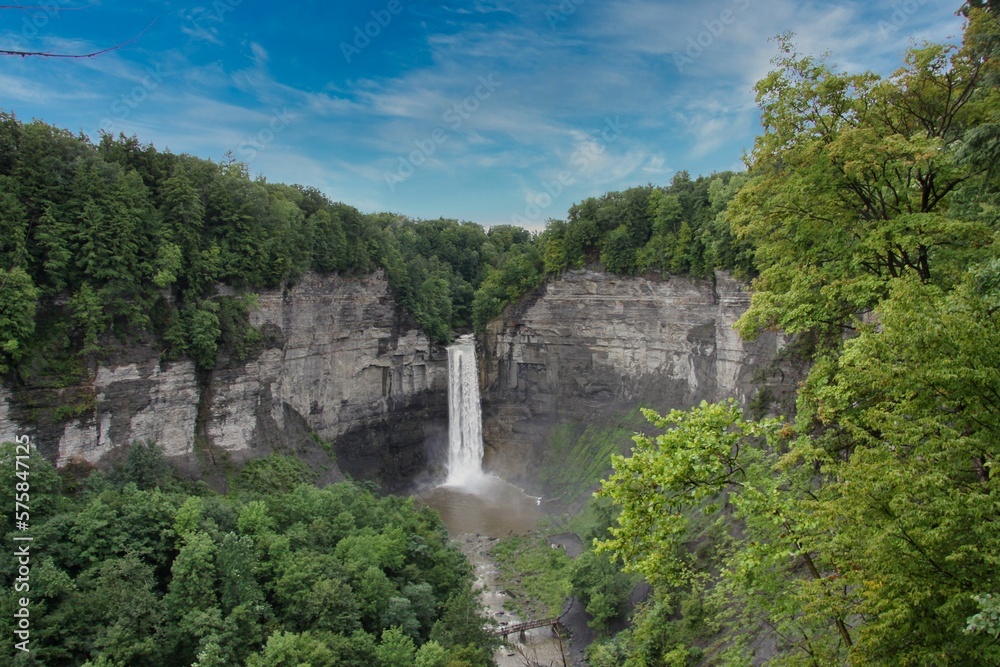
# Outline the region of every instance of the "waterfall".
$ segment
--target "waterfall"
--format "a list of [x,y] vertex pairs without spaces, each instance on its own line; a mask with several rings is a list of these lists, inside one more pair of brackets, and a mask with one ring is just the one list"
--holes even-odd
[[483,442],[481,432],[481,409],[475,345],[471,337],[464,337],[448,348],[449,446],[448,475],[446,485],[470,486],[482,480]]

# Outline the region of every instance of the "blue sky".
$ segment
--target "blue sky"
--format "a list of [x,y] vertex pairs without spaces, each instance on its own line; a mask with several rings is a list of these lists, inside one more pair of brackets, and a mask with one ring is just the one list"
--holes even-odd
[[382,0],[349,2],[230,0],[173,1],[58,0],[51,6],[71,9],[0,10],[0,48],[85,53],[140,36],[122,48],[88,60],[0,57],[0,108],[96,137],[100,129],[135,135],[159,148],[221,161],[228,151],[270,181],[311,185],[364,211],[390,211],[416,218],[452,217],[488,225],[515,222],[541,228],[547,218],[562,218],[575,201],[635,185],[667,184],[678,169],[700,174],[742,167],[741,158],[760,129],[751,86],[766,73],[776,50],[770,36],[793,30],[802,53],[829,52],[843,69],[891,72],[911,41],[958,39],[957,2],[926,0],[843,2],[796,2],[792,0],[551,0],[474,0],[445,5],[413,0]]

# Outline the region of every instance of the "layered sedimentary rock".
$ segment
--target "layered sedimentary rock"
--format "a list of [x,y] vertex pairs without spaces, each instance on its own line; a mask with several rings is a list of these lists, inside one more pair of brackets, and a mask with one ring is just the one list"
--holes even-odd
[[[253,360],[235,364],[223,358],[212,372],[198,372],[191,361],[164,361],[153,343],[123,345],[81,385],[45,390],[0,388],[0,439],[28,433],[44,454],[63,466],[75,460],[97,463],[135,440],[155,440],[174,460],[185,461],[202,473],[275,451],[291,453],[327,470],[332,466],[321,441],[332,444],[338,470],[360,479],[376,479],[388,489],[401,489],[426,469],[442,467],[447,435],[447,360],[444,348],[435,348],[395,301],[382,273],[356,278],[309,275],[288,289],[262,292],[251,322],[261,330],[265,344]],[[589,271],[573,271],[545,284],[491,324],[479,347],[487,464],[507,477],[533,488],[533,473],[544,461],[554,426],[589,424],[645,405],[661,411],[732,397],[747,405],[763,386],[781,400],[783,386],[767,377],[782,340],[767,334],[752,342],[742,341],[731,327],[750,303],[743,284],[721,273],[712,280],[628,278]],[[65,411],[58,419],[38,419],[38,414],[54,414]]]
[[766,374],[760,372],[772,364],[783,343],[777,336],[766,334],[751,342],[742,340],[731,327],[750,304],[745,285],[720,272],[711,280],[635,278],[583,270],[567,272],[508,310],[489,326],[483,347],[484,429],[490,467],[511,479],[532,486],[532,469],[541,464],[552,429],[560,423],[586,424],[642,406],[664,411],[732,397],[746,405],[763,386]]
[[93,393],[93,408],[78,418],[41,428],[34,424],[28,407],[8,390],[0,399],[0,436],[7,438],[18,433],[33,434],[40,450],[63,465],[75,459],[96,463],[116,448],[136,440],[156,440],[171,457],[200,461],[239,460],[276,451],[301,452],[305,445],[322,440],[332,444],[339,469],[356,477],[381,481],[389,488],[396,488],[427,467],[427,450],[435,447],[434,438],[445,429],[447,376],[445,351],[434,349],[424,334],[394,302],[387,282],[381,273],[359,278],[309,275],[289,289],[262,292],[250,322],[261,329],[267,344],[257,358],[245,363],[223,363],[210,373],[198,373],[191,361],[164,362],[154,347],[130,349],[123,363],[98,367],[87,384],[74,390]]

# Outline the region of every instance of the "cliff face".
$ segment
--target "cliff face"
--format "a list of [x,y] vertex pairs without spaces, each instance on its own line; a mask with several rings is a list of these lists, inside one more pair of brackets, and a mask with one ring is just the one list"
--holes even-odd
[[310,452],[320,466],[324,457],[313,436],[332,443],[338,469],[359,478],[378,480],[395,489],[427,467],[427,453],[436,435],[447,430],[447,361],[443,350],[434,350],[427,338],[393,301],[386,279],[379,273],[360,278],[309,275],[289,290],[261,292],[259,309],[251,315],[251,322],[262,329],[269,344],[257,358],[244,364],[226,364],[210,373],[198,375],[191,361],[161,362],[157,349],[130,349],[123,362],[97,368],[88,385],[74,390],[93,393],[93,408],[82,417],[51,427],[33,427],[29,408],[5,390],[0,401],[0,437],[7,439],[18,433],[32,434],[41,451],[63,465],[75,459],[96,463],[122,445],[137,440],[155,439],[170,456],[199,463],[251,458],[277,450],[298,453]]
[[[662,411],[733,397],[745,405],[754,398],[769,366],[781,348],[781,339],[767,334],[751,342],[743,341],[731,327],[749,305],[749,296],[741,283],[720,272],[715,281],[672,278],[668,281],[621,277],[589,271],[571,271],[543,286],[535,297],[526,299],[489,327],[483,348],[484,433],[487,449],[488,467],[517,482],[535,489],[533,470],[545,463],[545,451],[554,428],[561,424],[593,424],[640,406]],[[768,387],[768,391],[780,394],[780,386]]]
[[[278,451],[299,455],[322,470],[327,481],[346,473],[358,479],[378,480],[389,490],[400,489],[429,468],[441,467],[447,433],[447,361],[445,349],[436,349],[394,301],[383,274],[357,278],[309,275],[289,290],[263,292],[250,321],[264,333],[265,347],[255,360],[239,364],[222,361],[212,373],[198,373],[191,361],[164,362],[153,345],[132,344],[115,351],[115,361],[94,369],[87,383],[51,392],[0,388],[0,439],[29,433],[43,454],[63,465],[78,460],[97,463],[134,440],[156,440],[172,458],[209,475],[228,464]],[[770,334],[752,342],[742,341],[731,326],[750,303],[742,284],[721,273],[714,280],[624,278],[590,271],[574,271],[550,282],[492,324],[480,346],[487,467],[526,487],[537,488],[537,467],[554,463],[546,458],[553,429],[561,425],[594,424],[644,405],[662,411],[733,396],[746,405],[763,385],[780,401],[790,388],[765,378],[782,342]],[[68,405],[87,406],[81,416],[46,421],[36,417]],[[333,444],[333,459],[315,437]]]

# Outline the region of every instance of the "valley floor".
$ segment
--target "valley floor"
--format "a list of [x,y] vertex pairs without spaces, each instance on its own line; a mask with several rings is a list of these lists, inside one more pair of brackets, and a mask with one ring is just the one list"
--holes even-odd
[[[490,552],[497,539],[477,534],[465,533],[454,538],[475,568],[477,584],[483,604],[498,624],[514,624],[533,619],[522,619],[513,612],[508,588]],[[525,635],[525,641],[521,642],[516,634],[511,635],[495,656],[499,667],[574,667],[585,664],[571,657],[570,640],[557,638],[547,626],[527,631]],[[584,622],[583,629],[587,630]]]

